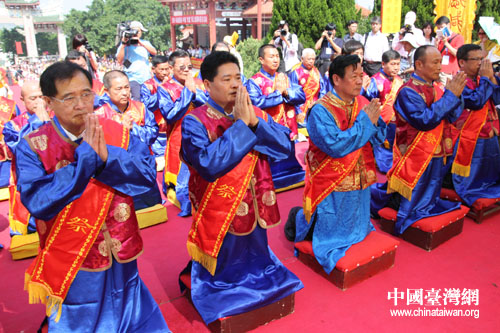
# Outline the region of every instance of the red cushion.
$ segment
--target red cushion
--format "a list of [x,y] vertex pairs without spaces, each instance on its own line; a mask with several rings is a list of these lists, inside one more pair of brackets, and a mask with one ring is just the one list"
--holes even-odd
[[[472,206],[475,210],[479,211],[485,208],[487,208],[491,206],[500,201],[500,198],[479,198],[474,202]],[[452,201],[460,202],[462,201],[458,194],[453,190],[451,189],[442,188],[441,190],[440,197],[447,200]]]
[[472,206],[475,210],[479,210],[478,211],[488,207],[492,206],[496,203],[500,201],[500,198],[480,198],[475,201]]
[[462,201],[458,194],[452,189],[442,188],[440,193],[440,197],[447,200],[452,201],[460,202]]
[[385,207],[378,211],[379,216],[386,220],[392,221],[396,221],[397,217],[397,211],[391,208],[387,207]]
[[[435,232],[443,228],[448,225],[457,221],[465,216],[469,210],[469,208],[465,206],[460,206],[460,209],[455,210],[447,213],[436,216],[425,218],[418,221],[414,223],[411,227],[417,228],[422,230],[426,232]],[[385,207],[378,212],[379,215],[385,219],[395,221],[397,217],[397,212],[391,208]]]
[[[385,234],[373,231],[362,241],[351,246],[346,252],[345,256],[338,261],[336,265],[336,268],[341,271],[350,271],[361,265],[366,264],[372,260],[381,256],[395,249],[399,245],[399,241]],[[312,249],[312,241],[303,241],[295,244],[295,246],[299,252],[314,256]]]

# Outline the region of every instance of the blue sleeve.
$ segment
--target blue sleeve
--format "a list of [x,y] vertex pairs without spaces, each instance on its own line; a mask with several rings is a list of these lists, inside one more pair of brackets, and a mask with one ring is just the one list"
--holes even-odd
[[146,109],[152,112],[156,111],[159,107],[158,98],[158,94],[152,94],[146,85],[147,84],[143,84],[141,85],[140,96],[141,102],[145,105]]
[[193,102],[196,108],[197,107],[204,105],[208,100],[209,95],[208,92],[198,89],[196,89],[196,91],[195,98]]
[[251,100],[253,105],[263,110],[274,106],[279,105],[285,101],[282,95],[276,90],[267,96],[263,94],[259,86],[255,83],[253,79],[249,79],[246,86]]
[[22,113],[17,104],[16,102],[15,106],[15,110],[16,116],[18,116],[22,114]]
[[184,116],[188,109],[190,104],[195,98],[199,94],[195,94],[188,89],[184,87],[180,96],[176,101],[172,101],[170,94],[163,88],[159,87],[158,89],[159,107],[160,111],[167,123],[171,124],[180,119]]
[[284,101],[288,104],[295,105],[299,105],[305,103],[306,98],[305,97],[305,93],[300,85],[298,84],[291,83],[289,88],[287,90],[288,96],[284,97]]
[[107,93],[105,93],[101,96],[97,95],[95,95],[93,108],[95,110],[107,103],[112,103]]
[[368,99],[370,101],[375,98],[379,98],[380,95],[377,87],[376,80],[373,78],[371,78],[370,83],[367,89],[362,91],[362,95]]
[[328,80],[327,78],[325,82],[325,78],[326,77],[322,76],[320,78],[320,89],[318,99],[322,97],[327,94],[329,90],[328,89],[328,84],[327,80]]
[[274,159],[275,160],[280,160],[288,158],[292,150],[292,144],[289,137],[289,129],[277,123],[269,115],[267,122],[260,118],[259,117],[259,122],[255,131],[255,135],[257,138],[257,142],[253,149]]
[[463,110],[463,101],[455,96],[451,91],[446,90],[441,98],[429,106],[428,108],[423,98],[416,92],[409,88],[402,88],[397,97],[394,106],[395,111],[399,113],[410,125],[420,131],[426,131],[431,130],[440,124],[443,119],[448,119],[448,121],[453,122],[459,117]]
[[[295,70],[289,72],[288,77],[289,79],[291,84],[295,85],[299,85],[298,78],[298,76]],[[302,112],[300,108],[305,102],[304,100],[304,103],[296,104],[294,106],[296,115],[297,114],[303,113]]]
[[485,77],[480,78],[479,86],[475,89],[471,89],[467,87],[464,88],[462,95],[464,102],[464,108],[475,110],[480,110],[487,102],[491,98],[494,93],[495,86],[489,79]]
[[130,134],[130,142],[127,150],[117,147],[108,145],[108,158],[104,167],[98,175],[96,179],[106,184],[123,193],[133,197],[138,196],[151,190],[156,181],[156,166],[155,157],[151,154],[147,145],[137,138]]
[[159,127],[154,117],[154,114],[146,109],[145,110],[145,126],[140,126],[134,122],[131,132],[134,135],[140,138],[140,140],[148,146],[152,145],[158,136]]
[[183,119],[181,131],[182,131],[182,140],[181,153],[184,161],[194,168],[205,180],[212,182],[232,170],[254,147],[258,141],[257,137],[247,125],[243,121],[238,120],[222,134],[223,135],[213,142],[210,141],[205,127],[197,120],[189,115]]
[[40,121],[36,114],[32,114],[28,120],[28,123],[21,128],[19,132],[13,128],[13,122],[8,122],[5,126],[3,130],[4,141],[10,149],[13,154],[17,145],[23,137],[44,124],[44,122]]
[[380,116],[377,122],[377,130],[375,134],[369,140],[372,145],[379,145],[383,144],[387,136],[388,129],[388,125],[385,123],[381,117]]
[[330,156],[336,158],[343,157],[361,148],[378,132],[378,128],[372,124],[367,114],[363,111],[360,112],[352,127],[344,131],[339,129],[332,115],[321,104],[316,104],[311,110],[307,119],[307,129],[311,140],[318,148]]
[[91,177],[95,175],[97,171],[103,167],[104,163],[90,146],[84,141],[75,151],[75,162],[57,170],[51,174],[47,174],[44,167],[37,154],[33,152],[26,140],[22,139],[17,146],[15,154],[16,162],[17,188],[21,195],[21,201],[32,215],[36,218],[44,220],[49,220],[58,214],[66,205],[79,198],[85,189]]

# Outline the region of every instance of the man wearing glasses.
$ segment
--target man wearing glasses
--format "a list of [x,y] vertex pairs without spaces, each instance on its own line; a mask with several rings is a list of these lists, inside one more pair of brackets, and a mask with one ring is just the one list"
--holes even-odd
[[169,56],[169,63],[172,68],[172,78],[161,86],[157,90],[160,111],[167,123],[167,145],[165,151],[165,159],[164,180],[167,191],[166,195],[169,200],[181,209],[179,216],[191,216],[191,206],[188,189],[189,171],[188,167],[180,161],[179,155],[181,140],[181,123],[184,116],[196,107],[203,105],[207,100],[202,81],[193,77],[192,72],[193,67],[188,52],[181,50],[176,50]]
[[154,157],[150,155],[148,147],[123,126],[114,121],[93,115],[93,104],[92,79],[89,73],[76,64],[65,62],[57,62],[46,69],[39,80],[46,103],[55,114],[54,118],[23,138],[18,145],[15,153],[19,192],[23,203],[37,220],[37,230],[40,236],[40,253],[27,272],[26,284],[31,303],[43,302],[47,306],[49,330],[65,332],[82,330],[91,322],[93,331],[169,331],[157,305],[138,274],[136,258],[143,252],[143,244],[138,228],[132,197],[140,194],[155,183]]
[[483,58],[484,54],[480,45],[470,44],[465,44],[458,49],[457,56],[459,67],[466,75],[466,86],[462,94],[464,102],[464,111],[455,123],[460,132],[460,136],[455,151],[455,156],[452,168],[452,178],[455,191],[468,206],[472,206],[477,199],[484,198],[500,198],[500,149],[498,139],[500,128],[498,115],[494,106],[500,104],[500,93],[499,78],[495,76],[490,60]]

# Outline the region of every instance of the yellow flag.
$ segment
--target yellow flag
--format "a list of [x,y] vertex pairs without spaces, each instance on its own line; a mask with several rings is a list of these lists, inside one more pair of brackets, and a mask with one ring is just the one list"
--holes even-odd
[[470,43],[473,29],[476,7],[476,0],[434,0],[435,8],[434,13],[436,17],[447,16],[450,20],[451,30],[462,35],[464,37],[465,43]]

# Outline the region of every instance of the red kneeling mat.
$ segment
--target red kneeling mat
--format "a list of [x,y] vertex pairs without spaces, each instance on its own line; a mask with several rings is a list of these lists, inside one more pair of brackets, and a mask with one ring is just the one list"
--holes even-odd
[[[469,208],[465,206],[461,206],[460,209],[455,210],[447,213],[436,216],[425,218],[418,221],[414,223],[411,227],[417,228],[423,231],[431,233],[440,230],[445,227],[461,219],[466,215],[469,210]],[[392,221],[396,221],[397,217],[397,211],[388,207],[384,207],[386,208],[381,209],[378,213],[383,219]]]
[[[351,246],[346,252],[345,256],[338,261],[335,268],[341,271],[350,271],[361,265],[364,265],[376,258],[380,257],[384,254],[394,250],[398,246],[400,242],[392,237],[373,230],[364,240]],[[295,247],[299,252],[313,256],[312,241],[303,241],[295,243]]]
[[[500,198],[479,198],[473,203],[472,208],[477,211],[479,211],[485,208],[492,206],[496,203],[500,201]],[[441,190],[440,197],[447,200],[451,201],[460,202],[462,201],[458,194],[453,190],[451,189],[442,188]]]

